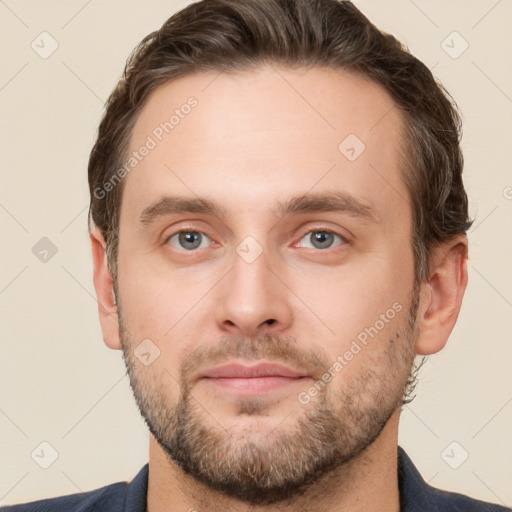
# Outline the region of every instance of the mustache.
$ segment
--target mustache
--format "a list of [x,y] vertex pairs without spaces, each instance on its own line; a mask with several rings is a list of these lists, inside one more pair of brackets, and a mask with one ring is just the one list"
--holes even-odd
[[215,346],[206,346],[202,345],[192,350],[183,360],[181,371],[182,382],[191,382],[201,369],[206,365],[210,366],[225,363],[235,359],[259,360],[263,359],[268,362],[290,366],[299,371],[303,371],[317,379],[329,368],[328,358],[319,351],[318,346],[309,350],[303,348],[299,349],[294,339],[278,336],[272,333],[267,333],[256,338],[249,339],[243,336],[230,336],[222,338]]

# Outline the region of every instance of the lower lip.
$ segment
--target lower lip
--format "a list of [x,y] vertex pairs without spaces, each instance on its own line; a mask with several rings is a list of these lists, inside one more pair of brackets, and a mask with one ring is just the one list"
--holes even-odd
[[307,377],[294,377],[294,378],[278,376],[269,376],[267,377],[239,378],[205,378],[204,380],[225,389],[241,392],[254,393],[264,392],[274,390],[301,382]]

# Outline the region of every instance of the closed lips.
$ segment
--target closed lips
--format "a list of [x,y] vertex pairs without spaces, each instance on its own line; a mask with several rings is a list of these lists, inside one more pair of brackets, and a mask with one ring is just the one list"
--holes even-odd
[[281,365],[273,364],[261,364],[253,366],[246,366],[238,364],[228,364],[211,369],[204,372],[200,377],[207,378],[252,378],[275,377],[300,378],[308,376],[305,373],[296,371],[290,368]]

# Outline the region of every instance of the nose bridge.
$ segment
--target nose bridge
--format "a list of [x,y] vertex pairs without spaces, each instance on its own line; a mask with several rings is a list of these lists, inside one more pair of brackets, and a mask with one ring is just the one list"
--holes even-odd
[[236,248],[236,253],[233,258],[232,268],[227,277],[222,288],[222,295],[217,313],[217,321],[221,328],[231,330],[238,330],[245,335],[254,335],[263,330],[268,330],[272,325],[271,330],[282,329],[291,322],[291,313],[285,288],[270,269],[276,266],[276,261],[269,249],[262,244],[253,237],[248,235]]
[[[247,236],[236,248],[236,254],[233,260],[233,265],[231,275],[229,292],[238,303],[248,311],[262,309],[263,302],[271,292],[270,272],[269,267],[271,264],[271,255],[269,249],[261,244],[252,236]],[[266,309],[270,312],[270,308]]]
[[244,294],[244,287],[249,297],[252,293],[259,293],[266,290],[268,291],[269,269],[272,258],[269,249],[261,244],[252,236],[247,236],[236,248],[236,255],[233,259],[232,275],[233,283],[237,291],[241,292],[241,298]]

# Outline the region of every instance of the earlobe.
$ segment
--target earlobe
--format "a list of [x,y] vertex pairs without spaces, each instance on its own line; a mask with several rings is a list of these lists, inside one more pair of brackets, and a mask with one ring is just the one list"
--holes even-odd
[[118,316],[117,306],[115,298],[112,276],[108,268],[106,254],[106,244],[103,236],[100,230],[95,226],[89,233],[91,242],[93,265],[93,279],[96,292],[100,322],[104,341],[109,348],[118,350],[122,348],[119,335]]
[[466,237],[461,236],[444,243],[435,249],[432,259],[431,270],[429,281],[422,284],[420,306],[418,313],[419,335],[416,346],[416,352],[420,355],[427,355],[435,353],[442,349],[445,345],[458,317],[467,283],[467,241]]

